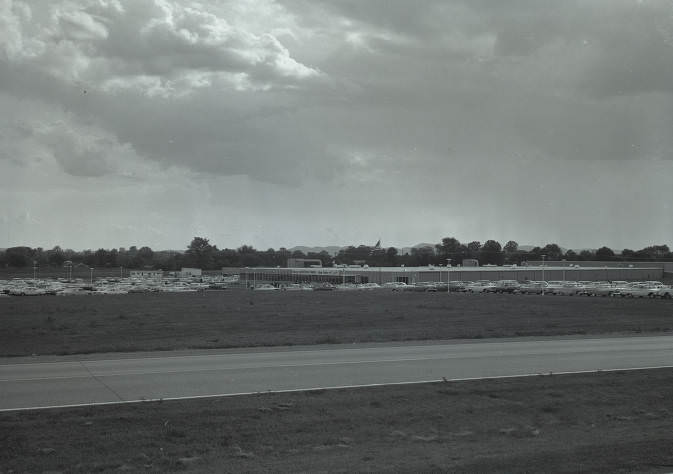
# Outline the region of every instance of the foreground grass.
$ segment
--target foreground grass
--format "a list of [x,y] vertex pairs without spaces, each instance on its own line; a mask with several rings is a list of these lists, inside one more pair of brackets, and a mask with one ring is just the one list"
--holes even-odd
[[278,394],[25,412],[0,413],[0,472],[101,472],[125,470],[137,472],[198,471],[203,472],[296,471],[396,471],[413,472],[447,470],[453,472],[668,472],[673,464],[673,444],[670,437],[673,426],[673,370],[667,369],[643,371],[551,376]]
[[244,290],[228,290],[219,292],[168,294],[18,297],[0,299],[0,356],[209,348],[467,338],[480,338],[553,335],[667,332],[673,329],[673,302],[665,300],[630,300],[606,298],[426,293],[402,293],[386,291],[357,292],[255,292]]

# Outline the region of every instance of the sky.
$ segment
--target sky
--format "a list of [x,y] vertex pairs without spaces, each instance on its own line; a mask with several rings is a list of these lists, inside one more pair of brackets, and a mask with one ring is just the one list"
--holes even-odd
[[184,249],[195,235],[205,237],[220,248],[355,245],[407,246],[453,236],[462,242],[494,240],[537,245],[556,243],[567,248],[640,248],[653,244],[673,244],[673,1],[619,0],[463,0],[339,0],[170,1],[166,0],[0,0],[0,247],[19,245],[84,249],[148,246],[154,249]]

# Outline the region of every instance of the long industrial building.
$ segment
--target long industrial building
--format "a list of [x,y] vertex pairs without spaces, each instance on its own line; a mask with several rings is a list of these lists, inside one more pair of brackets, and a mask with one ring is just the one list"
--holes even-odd
[[222,269],[238,273],[242,284],[270,283],[311,283],[315,282],[344,283],[372,283],[403,282],[409,284],[424,282],[431,282],[493,280],[516,280],[521,281],[530,280],[605,281],[662,280],[664,271],[661,266],[646,267],[611,267],[607,266],[583,267],[566,264],[565,265],[513,266],[453,267],[439,266],[417,267],[377,267],[357,266],[306,268],[254,268]]

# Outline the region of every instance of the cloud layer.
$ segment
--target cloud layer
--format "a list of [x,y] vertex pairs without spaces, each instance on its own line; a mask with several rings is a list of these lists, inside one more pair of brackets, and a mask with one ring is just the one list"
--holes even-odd
[[[120,245],[132,238],[155,246],[178,247],[198,229],[221,237],[220,246],[250,243],[257,245],[338,244],[389,237],[391,244],[406,245],[451,234],[467,239],[561,240],[564,246],[634,246],[668,238],[671,222],[667,215],[670,187],[650,185],[673,175],[673,6],[669,1],[515,2],[469,1],[355,1],[261,0],[214,2],[92,0],[40,2],[0,0],[0,167],[7,184],[0,213],[14,230],[2,237],[12,243],[35,237],[20,216],[30,215],[54,229],[78,195],[92,213],[107,213],[119,221],[142,222],[141,215],[154,215],[151,224],[124,224],[109,235],[81,237],[59,228],[60,243],[73,246]],[[188,220],[186,236],[173,236],[172,226]],[[215,223],[221,215],[234,217],[238,225]],[[105,198],[89,199],[92,189],[106,189]],[[133,198],[138,208],[113,197],[120,193]],[[586,200],[603,207],[596,213],[587,210]],[[587,231],[571,227],[581,221]]]

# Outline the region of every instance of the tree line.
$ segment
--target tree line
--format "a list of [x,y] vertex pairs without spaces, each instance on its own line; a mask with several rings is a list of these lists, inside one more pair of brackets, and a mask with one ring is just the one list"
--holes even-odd
[[589,261],[673,261],[673,254],[667,245],[652,245],[639,250],[624,249],[618,253],[605,246],[596,250],[564,251],[555,243],[526,250],[520,249],[517,242],[509,241],[503,246],[497,241],[489,239],[485,242],[473,241],[465,244],[453,237],[446,237],[433,246],[414,247],[408,253],[402,254],[394,247],[383,248],[378,245],[372,246],[362,245],[345,247],[334,256],[325,251],[305,253],[299,250],[291,251],[285,248],[260,250],[246,244],[234,249],[219,249],[205,237],[194,237],[184,251],[154,251],[148,246],[124,248],[75,251],[57,246],[48,250],[23,246],[11,247],[0,252],[0,267],[19,268],[37,266],[61,267],[65,265],[86,265],[92,267],[122,267],[132,269],[160,269],[168,271],[178,270],[183,267],[193,267],[212,270],[224,267],[285,267],[289,258],[309,258],[321,260],[324,267],[336,264],[356,264],[374,266],[413,266],[446,265],[449,258],[452,265],[462,264],[467,259],[477,259],[480,265],[521,264],[526,261],[548,260]]

